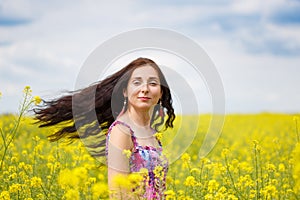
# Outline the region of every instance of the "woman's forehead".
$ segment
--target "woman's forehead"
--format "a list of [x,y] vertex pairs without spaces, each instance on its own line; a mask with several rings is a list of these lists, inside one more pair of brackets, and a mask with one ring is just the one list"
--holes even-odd
[[149,65],[144,65],[146,66],[143,66],[136,68],[133,72],[131,76],[131,78],[159,78],[158,73],[153,67]]

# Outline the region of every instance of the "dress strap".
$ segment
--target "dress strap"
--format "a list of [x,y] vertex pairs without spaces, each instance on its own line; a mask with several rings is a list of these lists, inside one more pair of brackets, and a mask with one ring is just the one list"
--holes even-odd
[[136,138],[134,134],[134,132],[130,126],[124,122],[122,121],[117,120],[113,122],[109,128],[107,134],[108,139],[110,134],[110,133],[113,127],[119,124],[120,124],[126,127],[130,130],[131,138],[135,149],[138,145]]
[[[128,124],[122,121],[117,120],[113,122],[109,128],[108,133],[107,131],[107,135],[108,139],[112,128],[116,125],[120,124],[126,127],[130,130],[131,137],[134,147],[135,150],[138,146],[139,148],[139,145],[137,141],[136,137],[133,130],[132,129]],[[162,145],[160,140],[156,138],[156,139],[158,142],[160,148],[162,148]],[[151,129],[153,130],[153,134],[155,134],[156,130],[155,132],[155,129]]]

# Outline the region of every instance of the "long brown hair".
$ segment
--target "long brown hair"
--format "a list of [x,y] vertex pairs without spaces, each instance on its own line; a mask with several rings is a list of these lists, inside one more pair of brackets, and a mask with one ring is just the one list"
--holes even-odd
[[[159,115],[159,106],[155,106],[151,120],[151,123],[158,132],[158,128],[164,123],[166,129],[170,127],[173,128],[173,122],[175,118],[174,110],[172,104],[172,99],[169,87],[165,78],[162,72],[156,63],[150,59],[146,58],[138,58],[117,72],[109,76],[105,79],[97,82],[83,89],[72,91],[68,91],[67,94],[55,99],[47,101],[44,100],[42,105],[33,109],[39,127],[44,127],[56,125],[60,125],[58,131],[48,136],[50,141],[57,141],[62,138],[73,139],[80,138],[85,139],[91,136],[98,138],[99,142],[93,143],[85,144],[88,148],[93,156],[105,156],[105,136],[110,125],[111,125],[122,109],[124,100],[123,91],[126,87],[133,71],[137,68],[146,65],[152,66],[158,73],[160,79],[162,94],[161,100],[162,106],[166,109],[167,117],[166,121],[165,119]],[[161,118],[159,122],[156,121]]]

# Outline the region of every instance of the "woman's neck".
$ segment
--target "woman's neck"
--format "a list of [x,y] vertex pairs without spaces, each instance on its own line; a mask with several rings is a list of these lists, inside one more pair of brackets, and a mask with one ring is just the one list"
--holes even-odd
[[135,124],[136,126],[145,127],[150,127],[150,115],[149,111],[138,111],[132,108],[130,108],[127,110],[127,114],[128,120]]

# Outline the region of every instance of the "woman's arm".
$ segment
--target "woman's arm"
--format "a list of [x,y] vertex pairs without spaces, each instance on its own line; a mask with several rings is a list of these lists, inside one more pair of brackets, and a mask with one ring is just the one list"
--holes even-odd
[[120,199],[120,194],[122,197],[122,199],[126,199],[127,193],[125,188],[120,188],[120,186],[115,183],[114,184],[114,179],[116,176],[123,175],[128,175],[130,172],[129,165],[129,161],[128,157],[124,154],[123,150],[131,150],[133,146],[132,140],[131,139],[131,135],[129,129],[128,132],[124,126],[118,124],[113,127],[110,133],[110,135],[108,143],[108,153],[107,157],[108,169],[108,184],[109,190],[114,192],[117,194],[113,195],[110,195],[111,198]]

